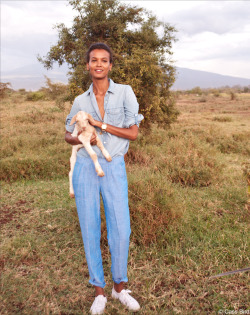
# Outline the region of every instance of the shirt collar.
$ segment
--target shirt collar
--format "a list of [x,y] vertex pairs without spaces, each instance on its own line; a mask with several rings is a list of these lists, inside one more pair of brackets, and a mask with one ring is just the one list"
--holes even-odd
[[[115,84],[112,79],[109,79],[109,87],[107,91],[113,93],[114,95],[115,88]],[[93,83],[92,83],[87,91],[87,95],[92,94],[93,92]]]
[[114,94],[115,88],[115,84],[112,79],[109,79],[109,85],[108,92],[110,92]]

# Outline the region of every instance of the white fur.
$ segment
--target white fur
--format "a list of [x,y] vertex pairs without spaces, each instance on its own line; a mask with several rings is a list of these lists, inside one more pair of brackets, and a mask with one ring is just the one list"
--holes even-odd
[[[72,125],[75,121],[76,123],[72,136],[77,137],[77,135],[82,144],[72,146],[72,153],[70,159],[70,170],[69,174],[70,190],[70,197],[74,198],[74,192],[72,182],[72,177],[75,164],[76,161],[77,151],[84,146],[94,163],[97,175],[101,177],[105,175],[98,161],[98,158],[91,145],[90,142],[92,135],[96,135],[97,146],[101,151],[107,161],[113,161],[110,155],[103,145],[94,127],[88,123],[90,118],[91,120],[91,115],[86,113],[80,110],[72,119],[70,125]],[[81,130],[81,132],[78,136],[78,134]]]

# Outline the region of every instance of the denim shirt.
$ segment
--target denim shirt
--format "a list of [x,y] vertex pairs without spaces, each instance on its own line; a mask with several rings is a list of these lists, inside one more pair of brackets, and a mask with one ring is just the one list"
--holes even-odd
[[[66,119],[66,130],[72,133],[74,129],[74,125],[70,126],[71,118],[80,111],[84,111],[92,115],[93,119],[121,128],[128,128],[136,124],[139,128],[139,123],[144,119],[143,115],[138,114],[139,106],[135,95],[132,89],[129,85],[116,84],[109,78],[109,87],[104,98],[104,110],[105,112],[104,119],[102,119],[93,89],[93,82],[89,89],[84,93],[75,98],[73,105],[69,114]],[[100,135],[101,129],[95,126],[99,137],[103,144],[110,154],[112,158],[118,156],[122,156],[127,153],[129,146],[129,140],[124,138],[119,137],[105,132]],[[82,148],[78,151],[77,156],[82,157],[90,157],[86,151],[85,148]],[[100,150],[97,146],[91,146],[99,158],[104,158]]]

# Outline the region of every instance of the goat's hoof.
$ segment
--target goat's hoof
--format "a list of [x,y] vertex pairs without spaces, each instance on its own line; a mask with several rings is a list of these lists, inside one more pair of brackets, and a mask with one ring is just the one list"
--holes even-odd
[[70,198],[73,198],[71,199],[75,198],[75,197],[74,193],[70,193]]
[[104,172],[102,171],[100,172],[98,172],[98,176],[101,177],[105,176]]
[[112,160],[111,156],[110,156],[105,159],[109,162],[113,161]]

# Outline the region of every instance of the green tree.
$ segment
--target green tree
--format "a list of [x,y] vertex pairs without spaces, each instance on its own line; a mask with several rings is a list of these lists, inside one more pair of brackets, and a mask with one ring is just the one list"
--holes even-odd
[[53,67],[54,61],[61,65],[65,62],[70,66],[70,88],[73,98],[78,93],[87,89],[91,81],[87,71],[85,55],[88,48],[93,42],[103,42],[108,44],[114,52],[114,66],[111,73],[111,77],[115,82],[131,85],[137,97],[140,107],[140,112],[146,117],[142,125],[147,126],[155,122],[166,126],[176,119],[177,115],[174,99],[170,91],[175,79],[175,69],[171,63],[172,44],[175,40],[174,33],[176,32],[175,28],[158,20],[154,15],[142,8],[121,3],[117,0],[108,0],[104,1],[98,0],[72,0],[68,2],[77,13],[73,21],[72,27],[68,28],[63,24],[56,25],[59,36],[57,44],[51,47],[49,52],[43,58],[38,57],[39,61],[48,69]]

